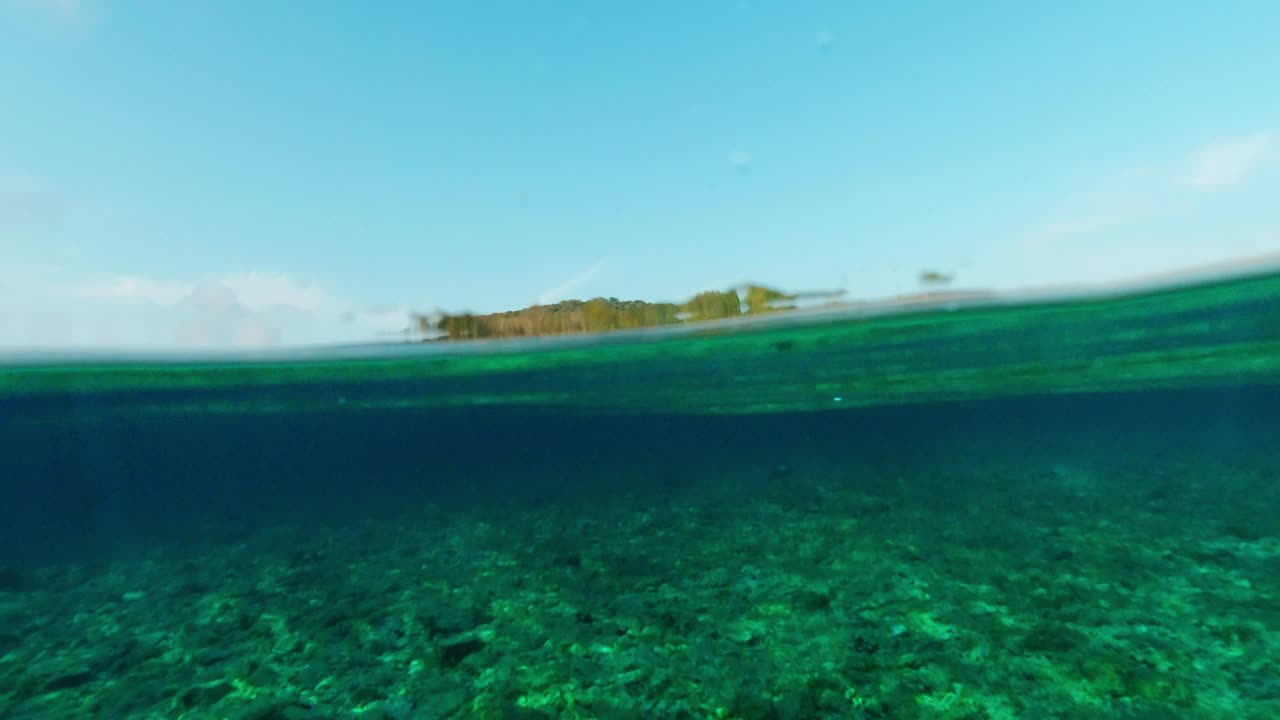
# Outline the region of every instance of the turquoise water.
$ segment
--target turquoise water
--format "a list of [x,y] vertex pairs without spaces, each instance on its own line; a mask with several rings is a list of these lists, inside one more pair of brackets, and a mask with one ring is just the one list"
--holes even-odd
[[779,316],[764,323],[532,343],[378,347],[241,356],[12,356],[0,370],[0,718],[1280,718],[1280,399],[1280,276],[1266,273],[1135,293],[1015,302],[946,299],[917,306]]

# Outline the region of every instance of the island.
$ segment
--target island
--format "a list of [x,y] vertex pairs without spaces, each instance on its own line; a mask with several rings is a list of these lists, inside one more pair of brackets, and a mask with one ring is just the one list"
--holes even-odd
[[419,314],[414,316],[419,332],[430,340],[460,340],[490,338],[528,337],[576,333],[592,333],[712,320],[795,309],[802,300],[839,298],[841,291],[789,293],[761,285],[749,284],[723,291],[713,290],[700,292],[684,303],[651,302],[601,297],[585,300],[566,300],[552,304],[536,305],[522,309],[486,314],[460,313]]

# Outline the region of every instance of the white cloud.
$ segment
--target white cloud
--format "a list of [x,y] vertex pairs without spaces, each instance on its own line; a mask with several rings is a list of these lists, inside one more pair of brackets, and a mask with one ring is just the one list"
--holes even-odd
[[252,270],[192,281],[134,275],[102,276],[76,276],[60,265],[0,266],[0,347],[100,347],[237,348],[393,340],[411,323],[408,307],[365,308],[334,295],[315,284],[304,282],[286,273]]
[[113,303],[152,303],[162,305],[174,305],[193,293],[213,285],[224,288],[235,296],[238,303],[253,311],[280,308],[309,312],[338,311],[344,304],[316,285],[304,283],[284,273],[253,270],[223,275],[202,283],[172,281],[133,275],[124,275],[62,283],[50,286],[50,290],[63,297]]
[[69,299],[77,299],[108,303],[149,303],[163,305],[174,305],[193,290],[192,284],[158,280],[139,276],[121,275],[108,278],[57,283],[49,286],[50,293]]
[[213,348],[233,348],[270,346],[278,344],[281,333],[280,328],[268,318],[245,307],[232,289],[224,284],[216,281],[202,284],[194,288],[177,303],[178,317],[175,329],[175,340],[180,347]]
[[[1039,223],[993,252],[985,263],[1021,283],[1055,283],[1134,275],[1215,261],[1270,249],[1266,236],[1257,234],[1254,199],[1247,193],[1206,193],[1201,191],[1242,185],[1265,165],[1280,146],[1280,132],[1272,131],[1210,146],[1190,154],[1112,175],[1090,189],[1068,196]],[[1262,216],[1262,222],[1274,222],[1274,212]]]
[[600,260],[583,272],[558,286],[541,294],[538,298],[538,304],[550,304],[564,299],[570,291],[590,281],[605,265],[605,260]]
[[284,307],[309,312],[335,311],[344,304],[316,285],[302,282],[285,273],[256,271],[247,271],[224,276],[219,280],[233,291],[240,301],[248,308],[259,310],[277,307]]
[[1280,142],[1280,132],[1271,131],[1261,133],[1245,138],[1217,144],[1204,148],[1195,154],[1190,172],[1183,178],[1184,185],[1205,190],[1227,187],[1241,183],[1266,162],[1274,149]]
[[1266,164],[1280,147],[1280,131],[1268,131],[1206,147],[1192,154],[1189,162],[1168,162],[1155,166],[1133,169],[1116,174],[1089,191],[1069,198],[1045,221],[1025,233],[1018,244],[1033,247],[1073,240],[1139,221],[1155,221],[1203,200],[1196,191],[1220,189],[1241,184]]

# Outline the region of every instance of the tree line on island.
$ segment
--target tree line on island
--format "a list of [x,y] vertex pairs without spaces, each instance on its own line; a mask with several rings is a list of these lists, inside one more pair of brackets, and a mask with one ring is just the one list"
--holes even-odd
[[743,288],[699,293],[685,303],[660,303],[599,297],[588,300],[567,300],[552,304],[532,306],[524,309],[487,314],[449,314],[419,315],[415,318],[421,332],[426,336],[442,340],[524,337],[631,329],[720,319],[794,309],[802,297],[831,297],[837,293],[790,294],[760,285],[748,285]]

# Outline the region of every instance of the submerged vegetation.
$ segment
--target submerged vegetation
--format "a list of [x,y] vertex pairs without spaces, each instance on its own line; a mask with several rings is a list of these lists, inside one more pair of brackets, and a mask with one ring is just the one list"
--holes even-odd
[[[185,439],[167,463],[138,463],[121,509],[158,527],[182,491],[227,500],[177,510],[214,523],[192,522],[188,542],[156,543],[147,553],[22,571],[0,588],[0,717],[276,720],[642,720],[1017,720],[1021,719],[1270,720],[1280,716],[1280,677],[1271,669],[1280,650],[1280,554],[1274,395],[1247,404],[1257,409],[1225,445],[1212,422],[1195,421],[1214,400],[1239,408],[1247,393],[1001,403],[744,423],[668,418],[648,423],[605,417],[480,413],[421,419],[463,460],[403,468],[390,447],[421,442],[423,425],[371,415],[332,416],[328,424],[293,415],[246,434],[243,424],[124,424],[98,446],[118,438]],[[289,511],[317,489],[340,511],[332,525],[288,521]],[[370,461],[359,481],[316,472],[354,452]],[[220,485],[166,483],[148,481],[189,466]],[[272,478],[254,473],[262,457],[277,467],[298,467],[296,477]],[[260,526],[246,525],[236,504],[257,508]],[[367,438],[373,448],[344,448],[349,437]],[[129,542],[108,534],[93,551]],[[373,428],[399,428],[380,440]]]
[[480,315],[468,313],[417,316],[416,320],[420,330],[425,334],[448,340],[515,337],[602,332],[729,318],[747,314],[756,314],[794,309],[800,296],[758,285],[748,285],[741,289],[701,292],[685,303],[650,303],[645,301],[598,297],[586,301],[568,300],[553,304],[537,305],[519,310]]

